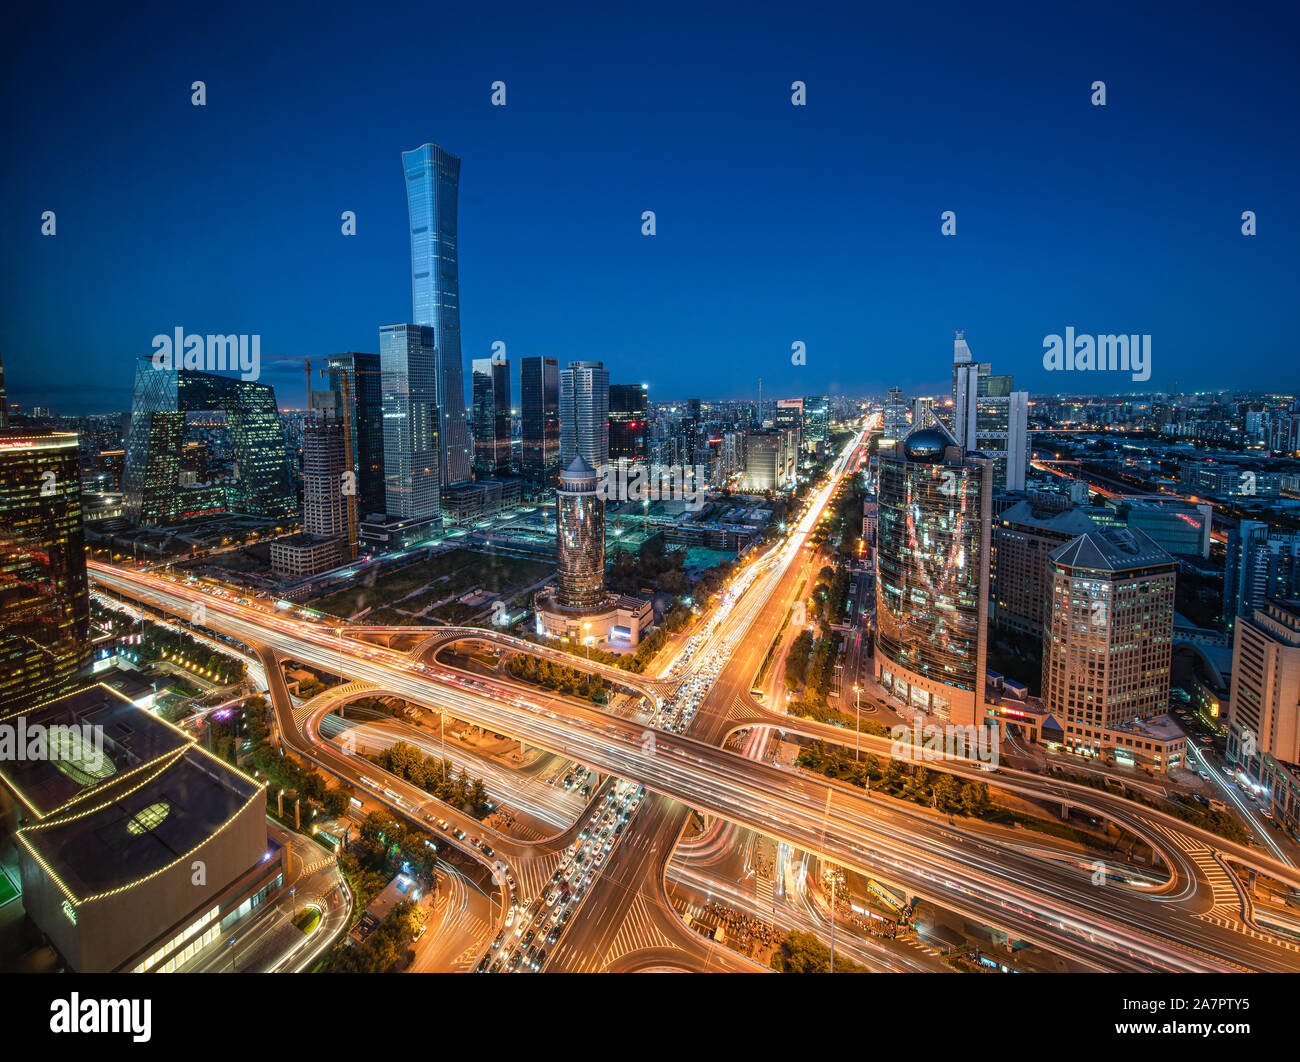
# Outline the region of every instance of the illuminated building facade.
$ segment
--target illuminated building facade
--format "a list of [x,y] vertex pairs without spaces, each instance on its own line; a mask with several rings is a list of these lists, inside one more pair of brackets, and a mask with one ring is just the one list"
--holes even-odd
[[436,438],[439,446],[439,480],[442,486],[470,481],[472,452],[465,407],[459,308],[458,251],[458,190],[461,159],[432,143],[402,154],[408,201],[412,277],[413,323],[433,330],[438,422]]
[[560,446],[559,371],[557,359],[530,355],[521,360],[521,430],[522,436],[521,471],[537,480],[542,480],[558,471]]
[[267,837],[264,787],[197,746],[194,739],[103,685],[96,685],[3,720],[9,726],[67,727],[71,733],[99,735],[78,745],[67,741],[63,759],[43,758],[7,763],[0,775],[22,805],[24,822],[17,835],[24,910],[72,970],[79,972],[168,972],[179,969],[276,894],[283,884],[282,850]]
[[89,610],[80,483],[78,435],[44,430],[0,430],[0,713],[50,698],[70,688],[88,656]]
[[1087,754],[1100,755],[1110,741],[1105,731],[1158,717],[1168,711],[1177,561],[1142,532],[1119,526],[1085,533],[1050,553],[1051,598],[1043,636],[1042,697],[1046,707],[1064,726],[1066,746]]
[[934,428],[912,433],[905,442],[880,458],[877,515],[878,556],[876,676],[883,686],[917,710],[957,725],[983,725],[991,511],[991,462],[981,455],[965,454],[943,430]]
[[138,360],[123,475],[124,511],[131,523],[150,527],[180,520],[186,515],[185,492],[181,490],[186,416],[189,412],[224,411],[239,474],[227,497],[229,509],[274,518],[292,514],[297,502],[290,475],[288,453],[272,387],[253,381],[194,370],[156,368],[148,356]]

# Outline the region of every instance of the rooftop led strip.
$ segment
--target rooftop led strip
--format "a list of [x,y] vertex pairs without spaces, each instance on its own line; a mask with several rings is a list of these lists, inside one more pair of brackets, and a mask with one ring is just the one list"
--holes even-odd
[[147,779],[137,786],[111,800],[76,815],[42,821],[18,832],[19,839],[75,906],[80,906],[127,891],[145,883],[183,862],[194,853],[220,836],[259,797],[265,798],[265,783],[260,783],[208,753],[198,745],[192,745],[193,751],[232,771],[257,788],[251,798],[234,811],[222,825],[192,848],[150,874],[112,890],[79,899],[43,859],[40,854],[26,838],[27,833],[64,825],[115,804],[140,789],[152,779]]

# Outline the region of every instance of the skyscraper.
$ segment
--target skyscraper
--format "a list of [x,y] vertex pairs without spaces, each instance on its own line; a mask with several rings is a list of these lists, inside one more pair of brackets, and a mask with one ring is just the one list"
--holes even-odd
[[449,485],[470,480],[472,451],[466,418],[460,330],[457,235],[458,187],[461,160],[436,145],[427,144],[402,154],[407,189],[412,265],[413,324],[432,328],[435,349],[440,482]]
[[601,362],[579,361],[570,363],[559,375],[560,439],[560,465],[567,470],[576,456],[581,455],[593,469],[598,469],[608,461],[609,453],[609,375]]
[[380,358],[378,354],[349,352],[330,356],[328,360],[330,388],[339,395],[341,415],[344,380],[352,403],[349,419],[351,423],[354,464],[357,475],[357,502],[359,515],[384,512],[386,507],[384,473],[382,396]]
[[811,396],[804,399],[805,440],[814,446],[821,444],[828,444],[830,436],[829,429],[830,412],[828,396]]
[[522,464],[524,472],[537,479],[543,479],[558,470],[560,445],[559,372],[557,359],[534,356],[521,359],[521,394]]
[[509,365],[506,359],[487,358],[472,360],[473,425],[475,470],[479,476],[488,477],[508,474],[510,469],[511,419]]
[[649,423],[647,417],[647,393],[645,385],[634,384],[630,385],[609,385],[609,456],[611,460],[644,461],[648,459],[648,441]]
[[882,434],[878,445],[882,452],[902,441],[907,435],[909,428],[907,422],[907,406],[901,389],[896,387],[889,390],[882,412]]
[[684,465],[690,465],[694,463],[696,450],[699,448],[701,432],[701,404],[699,399],[688,399],[679,419],[678,446],[678,461]]
[[794,432],[795,447],[796,453],[802,451],[804,440],[804,400],[800,398],[778,400],[774,414],[775,426]]
[[3,364],[0,362],[0,430],[4,430],[8,428],[8,409],[7,394],[5,389],[3,369]]
[[410,324],[396,324],[380,328],[380,349],[386,503],[385,511],[390,518],[399,522],[439,525],[441,514],[440,497],[438,367],[434,328]]
[[571,610],[594,609],[605,603],[604,577],[605,559],[605,522],[604,503],[597,491],[598,473],[581,455],[577,455],[561,474],[560,485],[556,493],[558,605]]
[[1048,710],[1065,724],[1067,746],[1097,755],[1109,740],[1103,732],[1130,722],[1150,719],[1168,710],[1177,562],[1142,532],[1115,526],[1083,534],[1050,553],[1051,597],[1043,638],[1042,696]]
[[1234,632],[1231,696],[1227,715],[1229,759],[1268,790],[1273,791],[1273,805],[1291,813],[1287,817],[1293,820],[1300,809],[1296,803],[1300,756],[1300,601],[1269,599],[1248,617],[1238,617]]
[[1013,391],[1014,381],[1012,375],[992,375],[990,363],[975,363],[963,332],[958,331],[954,341],[953,392],[953,434],[960,446],[987,454],[993,461],[995,490],[1023,490],[1030,456],[1028,436],[1028,391]]
[[1288,599],[1300,595],[1300,533],[1272,528],[1262,521],[1242,519],[1229,533],[1225,554],[1225,570],[1222,615],[1226,623],[1232,626],[1238,618],[1251,616],[1255,610],[1263,607],[1268,598]]
[[880,455],[878,488],[877,677],[881,684],[915,709],[960,726],[984,725],[987,619],[990,565],[991,467],[989,460],[966,455],[941,428],[914,431],[905,442]]
[[256,382],[194,370],[157,368],[147,356],[138,360],[123,478],[124,513],[131,522],[147,527],[178,520],[186,509],[180,482],[186,418],[188,411],[225,411],[238,472],[235,483],[227,493],[227,505],[234,510],[273,518],[291,514],[297,506],[273,387]]
[[0,433],[0,713],[41,703],[69,691],[86,659],[89,629],[89,608],[81,504],[78,435],[51,431],[10,429]]

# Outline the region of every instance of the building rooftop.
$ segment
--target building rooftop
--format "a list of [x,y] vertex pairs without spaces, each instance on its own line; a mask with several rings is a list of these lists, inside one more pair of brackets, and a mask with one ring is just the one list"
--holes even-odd
[[219,831],[261,791],[261,785],[195,746],[179,756],[156,766],[143,783],[109,795],[109,799],[88,811],[76,809],[21,830],[18,836],[77,902],[136,883],[181,859]]
[[167,760],[192,744],[192,738],[156,716],[135,706],[126,696],[101,683],[33,708],[6,716],[2,722],[30,740],[37,726],[47,733],[50,726],[90,728],[91,740],[98,750],[67,748],[65,758],[0,759],[0,777],[38,817],[44,818],[92,794],[107,794],[140,768]]
[[1098,529],[1099,525],[1092,517],[1079,509],[1052,510],[1034,506],[1030,501],[1020,501],[1002,513],[998,520],[1003,523],[1014,523],[1072,535],[1082,535]]
[[1110,572],[1119,572],[1159,565],[1176,563],[1173,557],[1142,531],[1125,527],[1111,527],[1084,533],[1048,554],[1052,561],[1063,566]]

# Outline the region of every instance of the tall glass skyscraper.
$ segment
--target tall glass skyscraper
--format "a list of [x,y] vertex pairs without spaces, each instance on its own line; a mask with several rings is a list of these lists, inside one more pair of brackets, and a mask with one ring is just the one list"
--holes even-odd
[[507,474],[510,470],[511,424],[509,365],[505,359],[484,358],[472,360],[473,425],[474,431],[475,472],[481,476],[490,477]]
[[937,427],[911,433],[905,442],[880,456],[878,496],[877,669],[880,683],[917,709],[959,726],[983,724],[991,517],[991,462],[984,456],[964,455],[953,439]]
[[560,445],[559,372],[557,359],[536,356],[521,359],[521,401],[522,461],[523,471],[535,478],[543,479],[558,470]]
[[88,653],[89,609],[81,503],[78,436],[73,433],[14,429],[0,432],[0,715],[58,697],[73,685]]
[[458,183],[461,159],[430,143],[402,155],[406,182],[409,216],[412,270],[413,324],[432,328],[437,362],[439,465],[440,483],[448,485],[470,481],[472,452],[465,412],[460,326],[457,239]]
[[345,373],[352,402],[351,415],[354,463],[357,476],[357,492],[358,512],[362,515],[385,512],[386,503],[384,474],[382,396],[380,359],[377,354],[351,352],[328,356],[330,388],[339,396],[338,410],[342,410],[343,377]]
[[262,383],[193,370],[156,368],[147,355],[138,361],[123,473],[124,513],[131,522],[147,527],[180,519],[186,511],[184,493],[179,486],[187,412],[222,411],[226,414],[238,472],[236,481],[227,492],[226,505],[236,511],[275,518],[292,514],[298,508],[273,388]]
[[609,375],[602,362],[590,361],[571,362],[560,374],[559,387],[560,417],[560,467],[568,469],[575,456],[581,455],[593,469],[598,469],[608,462],[609,448],[608,406],[609,402]]
[[391,518],[402,521],[440,521],[441,507],[439,460],[439,402],[437,362],[434,328],[408,324],[396,324],[380,328],[380,349],[386,505],[385,512]]
[[649,423],[647,413],[647,393],[645,385],[637,384],[609,386],[609,457],[614,460],[646,461],[648,457],[648,445]]

